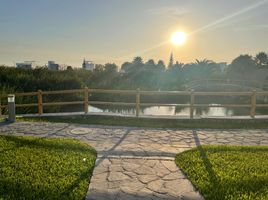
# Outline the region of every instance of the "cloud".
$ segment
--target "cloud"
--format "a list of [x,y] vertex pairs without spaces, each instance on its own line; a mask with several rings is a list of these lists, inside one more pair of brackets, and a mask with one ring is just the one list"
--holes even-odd
[[232,30],[240,32],[245,31],[255,31],[264,30],[268,30],[268,24],[261,24],[257,25],[252,25],[245,27],[237,27]]
[[160,7],[158,8],[154,8],[147,10],[147,13],[151,15],[161,15],[171,17],[177,17],[182,16],[188,14],[189,14],[189,10],[185,9],[187,8],[181,7]]

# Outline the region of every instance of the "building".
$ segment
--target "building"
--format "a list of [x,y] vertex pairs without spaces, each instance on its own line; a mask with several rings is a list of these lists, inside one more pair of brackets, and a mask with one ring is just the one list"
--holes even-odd
[[56,64],[55,61],[48,61],[48,69],[51,70],[59,70],[59,64]]
[[82,68],[87,70],[91,70],[91,71],[95,68],[95,64],[91,61],[87,61],[84,59],[82,64]]
[[35,61],[26,61],[22,63],[16,63],[16,68],[27,69],[32,69],[33,67],[33,62]]

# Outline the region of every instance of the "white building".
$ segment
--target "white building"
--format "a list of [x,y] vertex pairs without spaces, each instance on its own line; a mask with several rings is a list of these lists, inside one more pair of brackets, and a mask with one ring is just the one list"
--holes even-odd
[[16,63],[16,67],[18,68],[27,69],[32,69],[33,67],[33,62],[35,61],[26,61],[22,63]]
[[82,64],[82,68],[87,70],[91,70],[91,71],[95,68],[95,64],[91,61],[87,61],[84,59]]

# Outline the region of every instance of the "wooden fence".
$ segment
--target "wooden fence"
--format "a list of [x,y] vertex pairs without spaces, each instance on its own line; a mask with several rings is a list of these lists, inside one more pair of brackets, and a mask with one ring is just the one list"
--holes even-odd
[[[167,106],[188,107],[190,108],[189,115],[190,119],[194,119],[194,109],[200,107],[215,107],[238,108],[249,108],[250,110],[249,114],[253,119],[256,114],[256,108],[268,108],[268,103],[262,104],[257,104],[256,102],[257,96],[268,96],[268,91],[256,92],[258,91],[246,92],[196,92],[192,90],[190,91],[143,91],[139,89],[135,90],[115,90],[95,89],[91,89],[87,88],[81,89],[66,90],[50,91],[43,91],[39,90],[36,92],[19,93],[15,93],[15,97],[28,96],[37,96],[37,103],[21,104],[16,104],[16,108],[23,107],[37,107],[39,116],[43,114],[43,108],[49,106],[75,105],[84,105],[84,110],[85,114],[89,113],[88,108],[89,105],[108,105],[127,106],[131,106],[135,107],[136,111],[136,117],[139,117],[140,111],[141,106]],[[250,104],[222,104],[218,105],[204,104],[196,104],[194,99],[198,96],[229,96],[227,97],[236,96],[245,96],[250,98]],[[148,95],[152,96],[156,95],[175,96],[189,96],[190,103],[186,104],[174,104],[152,103],[141,103],[141,95]],[[92,101],[90,99],[90,94],[94,93],[111,94],[129,94],[136,95],[136,103],[118,102]],[[43,95],[60,94],[77,94],[79,93],[84,96],[84,101],[58,102],[43,102]],[[7,105],[0,105],[0,115],[2,109],[7,107]],[[0,95],[2,99],[8,96]]]
[[206,79],[202,80],[195,80],[188,83],[183,86],[188,89],[188,88],[191,89],[195,88],[201,85],[207,87],[211,85],[213,86],[214,85],[232,86],[252,88],[262,90],[268,90],[268,83],[259,82],[257,81],[241,80],[223,79]]

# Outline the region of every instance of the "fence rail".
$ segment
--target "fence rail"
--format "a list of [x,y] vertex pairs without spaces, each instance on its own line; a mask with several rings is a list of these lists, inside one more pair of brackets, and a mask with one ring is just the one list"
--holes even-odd
[[192,89],[201,85],[205,85],[207,87],[210,85],[217,84],[230,85],[244,87],[263,89],[263,90],[268,89],[268,83],[265,83],[256,81],[242,80],[224,79],[204,79],[202,80],[198,80],[192,81],[184,85],[187,88],[192,88]]
[[[89,113],[88,108],[89,105],[106,105],[129,106],[135,106],[136,117],[140,117],[140,110],[141,106],[169,106],[188,107],[190,108],[189,115],[190,119],[194,119],[194,109],[200,107],[217,107],[240,108],[250,108],[250,117],[254,118],[256,114],[256,108],[268,108],[268,104],[257,104],[256,102],[257,96],[268,96],[268,92],[261,91],[261,92],[254,91],[250,92],[195,92],[194,90],[188,91],[143,91],[139,89],[135,90],[116,90],[96,89],[92,89],[85,87],[87,88],[81,89],[66,90],[50,91],[43,91],[39,90],[36,92],[19,93],[15,93],[15,96],[37,96],[37,103],[19,104],[15,104],[16,108],[23,107],[37,107],[39,116],[43,114],[43,108],[49,106],[76,105],[84,105],[84,110],[85,114]],[[250,99],[250,104],[196,104],[195,99],[199,96],[228,96],[226,97],[235,96],[248,96]],[[189,96],[190,102],[186,104],[150,103],[142,103],[141,98],[142,94],[144,96],[148,95],[152,96],[156,95],[185,96]],[[94,93],[111,94],[136,94],[135,103],[123,102],[90,101],[90,94]],[[85,97],[83,101],[57,102],[43,102],[43,97],[47,95],[64,94],[77,94],[80,93]],[[1,98],[7,98],[7,95],[0,95],[0,114],[2,113],[2,109],[7,109],[8,105],[1,105]]]

